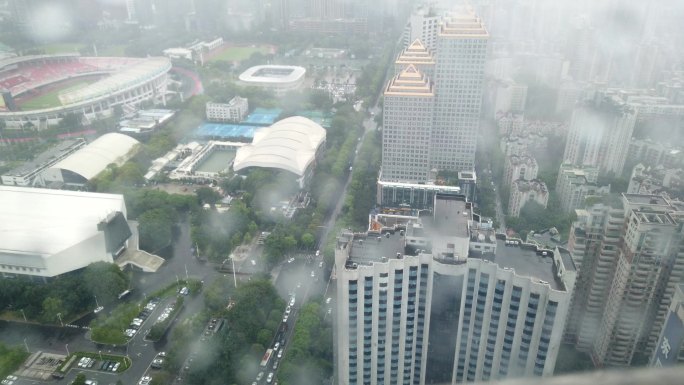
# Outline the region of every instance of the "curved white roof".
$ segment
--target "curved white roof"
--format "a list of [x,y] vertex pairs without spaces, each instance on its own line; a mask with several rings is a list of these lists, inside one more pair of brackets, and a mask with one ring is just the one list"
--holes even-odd
[[233,165],[234,170],[238,171],[250,167],[276,168],[291,172],[299,176],[303,176],[307,168],[315,158],[318,147],[326,140],[326,130],[312,120],[299,116],[282,119],[269,127],[263,128],[257,131],[251,144],[238,149]]
[[87,180],[92,179],[106,168],[109,164],[114,163],[120,166],[132,157],[132,151],[139,143],[136,139],[119,133],[108,133],[103,135],[50,168],[67,170],[83,176]]
[[250,83],[265,83],[272,84],[293,83],[302,79],[306,72],[306,68],[298,66],[276,65],[260,65],[249,68],[239,75],[239,80]]

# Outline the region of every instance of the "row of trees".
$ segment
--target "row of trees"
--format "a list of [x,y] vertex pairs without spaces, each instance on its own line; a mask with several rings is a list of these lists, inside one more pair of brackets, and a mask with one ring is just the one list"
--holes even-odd
[[12,347],[0,342],[0,378],[4,378],[9,375],[16,371],[29,355],[22,347],[18,346]]
[[309,302],[301,308],[292,339],[278,375],[279,383],[284,385],[303,384],[321,384],[326,382],[333,373],[333,350],[332,341],[333,337],[331,323],[324,321],[325,308],[318,302]]
[[64,274],[52,279],[46,283],[35,282],[26,278],[4,279],[0,280],[0,309],[7,309],[23,313],[27,318],[48,323],[59,323],[59,316],[64,321],[91,310],[95,307],[95,298],[101,306],[114,302],[119,294],[129,286],[129,277],[114,264],[103,262],[98,262],[90,265],[83,270]]

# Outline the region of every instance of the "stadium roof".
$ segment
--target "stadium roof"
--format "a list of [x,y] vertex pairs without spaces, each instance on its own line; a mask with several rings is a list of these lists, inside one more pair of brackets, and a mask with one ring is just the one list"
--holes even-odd
[[120,166],[132,157],[134,149],[140,143],[129,136],[116,133],[109,133],[100,137],[50,168],[67,170],[80,175],[87,180],[90,180],[104,170],[108,165],[113,163]]
[[82,88],[64,92],[59,94],[60,102],[64,105],[72,104],[91,99],[114,92],[118,92],[125,88],[137,85],[171,69],[171,63],[168,58],[158,57],[153,58],[147,58],[131,64],[120,71]]
[[260,65],[249,68],[239,75],[239,80],[250,83],[267,83],[271,84],[290,83],[296,82],[305,76],[306,70],[304,67],[297,66],[275,65]]
[[124,197],[120,195],[6,186],[0,185],[0,244],[0,254],[7,253],[14,255],[33,255],[50,256],[89,239],[100,233],[97,225],[109,215],[117,211],[125,213]]
[[291,172],[299,176],[303,176],[307,168],[315,158],[318,147],[326,140],[326,130],[316,123],[299,115],[281,120],[269,127],[263,128],[256,132],[252,144],[243,147],[238,150],[233,165],[234,170],[238,171],[250,167],[276,168]]

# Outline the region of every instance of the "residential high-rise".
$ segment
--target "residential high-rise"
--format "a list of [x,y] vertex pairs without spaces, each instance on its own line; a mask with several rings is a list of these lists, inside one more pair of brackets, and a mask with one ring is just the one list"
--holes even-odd
[[538,165],[536,160],[534,157],[527,155],[511,155],[506,157],[504,170],[503,185],[508,186],[518,179],[529,180],[536,179],[538,174]]
[[603,172],[612,172],[618,176],[622,174],[636,120],[636,112],[632,107],[613,97],[598,97],[594,100],[585,102],[574,110],[570,127],[568,133],[563,162],[581,166],[596,166]]
[[424,182],[428,179],[430,169],[429,160],[432,119],[434,104],[434,91],[430,80],[412,65],[410,65],[390,81],[384,93],[382,163],[381,179],[389,181]]
[[422,41],[427,48],[434,51],[437,46],[437,35],[442,17],[436,9],[432,6],[420,6],[412,12],[409,18],[409,22],[404,32],[404,46],[408,47],[411,43],[417,39]]
[[587,197],[600,195],[604,195],[610,192],[609,186],[599,187],[597,183],[599,171],[598,167],[587,166],[585,167],[562,164],[559,171],[556,185],[556,189],[561,205],[562,210],[567,213],[571,213],[575,210],[583,207]]
[[519,216],[521,210],[528,202],[533,201],[546,208],[549,196],[548,188],[544,182],[539,180],[528,180],[520,179],[513,182],[511,186],[508,210],[508,215],[515,217]]
[[484,79],[485,62],[489,35],[481,21],[471,10],[463,9],[444,18],[439,31],[437,40],[435,77],[434,81],[435,85],[436,98],[431,149],[431,167],[441,170],[458,171],[473,171],[479,125]]
[[663,325],[654,353],[649,363],[650,366],[658,367],[675,365],[684,363],[684,284],[680,284],[676,288],[665,322]]
[[622,194],[621,199],[598,203],[585,210],[577,210],[578,220],[571,229],[568,247],[576,259],[579,270],[575,292],[565,335],[566,340],[575,343],[579,350],[588,352],[597,366],[627,366],[636,361],[646,361],[654,350],[676,287],[684,277],[684,239],[682,229],[684,222],[683,204],[652,195]]
[[337,305],[336,309],[335,348],[337,383],[350,385],[454,383],[491,380],[519,376],[547,376],[553,373],[576,273],[571,254],[562,248],[544,249],[496,233],[489,222],[479,222],[464,197],[436,194],[434,201],[434,217],[427,219],[414,216],[376,215],[372,218],[370,231],[363,234],[345,232],[338,239],[335,252]]

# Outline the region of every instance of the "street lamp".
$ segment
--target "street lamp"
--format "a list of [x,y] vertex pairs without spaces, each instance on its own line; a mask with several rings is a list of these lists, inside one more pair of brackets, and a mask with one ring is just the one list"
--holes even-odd
[[68,347],[68,344],[65,344],[65,347],[67,354],[68,357],[70,354]]
[[27,353],[30,353],[29,346],[28,348],[27,342],[25,337],[23,340]]
[[27,322],[27,318],[26,317],[23,309],[20,309],[21,312],[23,317],[24,321]]
[[64,325],[61,317],[61,313],[57,313],[57,316],[59,320],[62,327],[64,327]]
[[234,279],[234,284],[237,289],[237,287],[236,274],[234,262],[234,257],[232,256],[229,258],[231,259],[233,275]]
[[98,351],[100,359],[100,361],[103,361],[101,350],[99,351]]
[[97,298],[94,294],[94,298],[96,303],[96,308],[99,308],[99,304],[97,300]]

